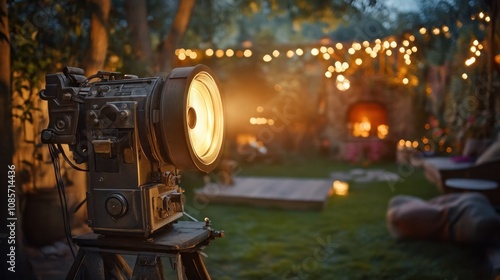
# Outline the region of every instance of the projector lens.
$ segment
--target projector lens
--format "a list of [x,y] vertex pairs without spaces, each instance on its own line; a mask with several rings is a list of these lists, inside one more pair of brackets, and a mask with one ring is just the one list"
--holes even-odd
[[159,108],[160,122],[156,134],[160,136],[161,143],[157,143],[163,162],[172,164],[180,169],[189,170],[199,170],[207,173],[214,169],[220,158],[224,135],[224,115],[222,101],[217,81],[211,70],[203,64],[193,67],[174,68],[168,77],[159,100],[160,104]]
[[188,110],[187,111],[188,126],[187,128],[189,141],[195,155],[199,160],[205,164],[210,164],[216,160],[221,146],[223,133],[221,128],[223,123],[222,112],[222,104],[218,88],[215,82],[209,74],[205,72],[201,72],[196,75],[191,84],[188,92],[187,101]]

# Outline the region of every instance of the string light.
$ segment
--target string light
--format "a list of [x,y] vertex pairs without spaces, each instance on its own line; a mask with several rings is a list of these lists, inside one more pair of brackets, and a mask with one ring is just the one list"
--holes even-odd
[[476,60],[476,58],[474,57],[472,57],[470,58],[465,61],[465,65],[468,66],[472,65]]
[[216,57],[221,58],[224,56],[224,51],[221,49],[219,49],[215,51],[215,53]]
[[[354,56],[357,51],[363,51],[372,58],[376,58],[379,54],[388,56],[392,56],[395,51],[403,54],[403,60],[406,65],[411,65],[411,56],[419,50],[413,43],[416,39],[415,35],[409,34],[406,38],[398,41],[391,38],[384,40],[377,38],[371,43],[366,40],[362,42],[354,42],[346,46],[346,50],[345,55],[349,55]],[[248,58],[253,56],[253,52],[250,48],[252,44],[250,40],[240,44],[247,49],[237,50],[228,48],[224,50],[218,49],[208,48],[204,50],[196,50],[180,48],[175,50],[176,57],[182,61],[188,59],[194,60],[199,58],[199,56],[211,57],[215,56],[219,58],[227,57]],[[335,54],[335,50],[343,50],[344,46],[341,42],[328,46],[332,41],[322,41],[322,46],[303,49],[299,48],[293,50],[283,51],[287,58],[292,58],[295,56],[303,56],[306,50],[310,55],[315,56],[321,55],[324,60],[338,59]],[[466,67],[473,65],[476,61],[476,57],[481,57],[483,46],[478,39],[474,39],[469,49],[472,55],[464,61]],[[443,25],[444,26],[428,28],[422,27],[417,31],[422,35],[439,35],[443,33],[449,38],[451,35],[449,26]],[[325,77],[332,78],[334,73],[340,74],[346,71],[350,66],[348,62],[335,61],[334,65],[330,65],[325,73]],[[282,56],[281,50],[276,49],[262,56],[262,60],[267,63]],[[418,85],[418,79],[411,75],[410,77],[399,80],[400,83],[411,85]],[[471,17],[473,19],[480,19],[489,22],[490,18],[486,13],[481,12]],[[360,66],[364,62],[361,57],[351,58],[355,65]],[[349,84],[338,85],[339,89],[344,90],[349,89]],[[469,78],[467,73],[462,73],[461,77],[465,80]],[[458,27],[462,23],[456,22]],[[338,55],[343,56],[342,51]],[[310,58],[312,56],[305,56]]]
[[244,56],[244,57],[248,58],[252,56],[252,51],[250,49],[246,49],[243,54]]

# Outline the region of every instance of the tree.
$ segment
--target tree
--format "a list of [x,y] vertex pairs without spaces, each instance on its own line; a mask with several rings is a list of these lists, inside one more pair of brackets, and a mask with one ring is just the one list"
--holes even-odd
[[11,89],[10,49],[10,40],[8,18],[6,0],[2,0],[0,3],[0,61],[0,111],[2,114],[2,120],[0,124],[0,131],[5,132],[1,139],[1,147],[2,153],[1,162],[2,174],[7,174],[6,169],[8,165],[12,162],[13,149],[12,128],[12,121],[11,106],[12,102]]
[[[8,174],[9,167],[12,163],[13,151],[12,125],[11,104],[12,102],[10,76],[10,41],[8,19],[8,14],[6,0],[1,0],[0,3],[0,111],[2,115],[0,123],[0,130],[3,134],[0,140],[2,153],[0,160],[1,169],[2,174]],[[9,233],[8,229],[4,225],[0,231],[2,235],[1,244],[0,248],[2,252],[7,252],[9,247],[7,240]],[[3,198],[1,204],[0,217],[2,221],[7,221],[7,200]],[[6,195],[8,186],[6,180],[2,181],[0,190]],[[4,261],[0,267],[4,276],[8,273],[7,267],[7,263]],[[4,279],[7,277],[1,277]]]
[[88,49],[87,58],[81,63],[87,75],[91,75],[103,69],[104,64],[108,47],[108,20],[111,4],[111,0],[89,0],[89,8],[92,14],[91,16],[90,39],[90,44]]
[[152,62],[152,54],[147,17],[147,9],[145,1],[127,0],[125,3],[126,16],[127,20],[127,25],[130,31],[130,38],[133,54],[135,57],[136,62],[134,64],[141,67],[145,67]]
[[172,67],[174,56],[174,51],[176,47],[180,44],[188,26],[196,0],[184,0],[179,3],[178,9],[168,35],[162,43],[160,50],[159,70],[162,72],[167,72]]

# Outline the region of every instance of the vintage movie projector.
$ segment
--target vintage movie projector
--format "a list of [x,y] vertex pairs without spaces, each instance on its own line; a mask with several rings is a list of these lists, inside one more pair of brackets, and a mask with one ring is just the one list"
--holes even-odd
[[[225,236],[223,232],[214,230],[208,217],[204,222],[179,220],[185,214],[183,191],[179,186],[180,170],[199,170],[207,173],[213,170],[220,160],[224,137],[224,120],[223,105],[216,77],[206,65],[173,69],[166,77],[140,78],[115,72],[102,72],[86,77],[82,69],[66,66],[61,73],[46,75],[46,88],[40,92],[40,98],[48,102],[49,124],[41,133],[42,142],[48,144],[52,159],[63,210],[63,219],[66,223],[68,215],[64,197],[64,185],[59,168],[59,153],[75,169],[86,171],[88,175],[87,201],[88,223],[94,232],[72,237],[73,242],[78,245],[78,252],[66,279],[165,279],[164,267],[160,258],[168,257],[177,279],[211,279],[202,260],[202,251],[212,239]],[[137,255],[134,270],[130,269],[121,254]],[[73,161],[69,160],[64,151],[62,144],[67,144],[73,155]],[[69,226],[65,226],[68,243],[73,253]],[[73,163],[86,164],[86,170],[79,167]]]
[[205,172],[212,171],[220,159],[224,136],[224,121],[223,106],[217,79],[206,65],[173,69],[166,77],[140,78],[115,72],[102,72],[86,77],[82,69],[66,66],[61,73],[46,75],[46,89],[41,91],[40,97],[48,102],[49,120],[48,127],[42,131],[42,143],[55,145],[61,151],[61,144],[69,144],[75,163],[88,163],[88,187],[87,194],[88,224],[95,233],[124,236],[133,235],[146,237],[182,217],[184,200],[182,190],[178,185],[179,170],[199,170]]

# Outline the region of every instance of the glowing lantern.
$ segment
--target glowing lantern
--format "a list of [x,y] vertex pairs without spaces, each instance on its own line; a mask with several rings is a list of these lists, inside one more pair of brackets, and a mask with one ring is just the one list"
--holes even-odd
[[333,183],[331,193],[334,194],[341,196],[345,196],[348,195],[349,188],[349,184],[348,183],[343,181],[335,180]]

